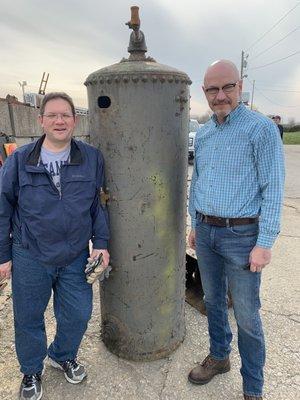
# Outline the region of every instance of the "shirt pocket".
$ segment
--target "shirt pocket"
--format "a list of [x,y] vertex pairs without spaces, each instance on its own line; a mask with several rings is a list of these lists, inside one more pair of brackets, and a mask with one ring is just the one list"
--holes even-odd
[[224,169],[224,172],[230,176],[241,175],[245,175],[252,170],[254,164],[254,160],[252,148],[251,143],[247,142],[243,142],[239,143],[234,143],[229,145],[225,145],[219,159],[223,160],[221,164]]

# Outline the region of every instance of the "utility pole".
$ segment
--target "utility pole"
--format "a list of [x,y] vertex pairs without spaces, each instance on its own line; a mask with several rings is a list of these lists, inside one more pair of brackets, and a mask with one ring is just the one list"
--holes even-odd
[[[242,51],[241,56],[241,64],[240,75],[240,79],[242,80],[248,76],[245,72],[244,70],[246,69],[248,64],[247,60],[249,55]],[[251,104],[251,110],[252,108],[252,102]],[[242,94],[242,99],[243,97],[243,92]],[[248,99],[247,101],[249,101]]]
[[246,76],[248,75],[244,74],[244,69],[247,68],[247,62],[248,54],[244,54],[246,53],[243,51],[242,50],[241,59],[241,66],[240,75],[241,81],[244,77],[248,77]]
[[241,79],[243,79],[243,75],[244,63],[244,51],[242,51],[241,58],[241,69],[240,73]]
[[254,93],[255,85],[255,81],[254,79],[252,83],[252,87],[251,102],[250,108],[252,111],[253,107],[253,103]]

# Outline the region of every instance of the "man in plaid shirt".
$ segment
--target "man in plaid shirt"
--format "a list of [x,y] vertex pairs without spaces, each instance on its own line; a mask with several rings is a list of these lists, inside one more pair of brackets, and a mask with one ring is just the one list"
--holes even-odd
[[192,229],[189,236],[189,243],[196,251],[205,297],[210,339],[210,352],[203,362],[191,370],[188,380],[195,384],[206,384],[217,374],[228,372],[230,368],[229,354],[232,335],[228,321],[226,298],[228,286],[232,295],[234,313],[238,328],[238,344],[242,367],[243,391],[245,400],[262,399],[263,381],[263,369],[265,361],[265,349],[263,329],[259,313],[260,303],[259,292],[262,269],[271,261],[271,249],[280,230],[280,219],[284,182],[284,167],[283,148],[277,128],[271,120],[256,112],[252,112],[239,102],[243,85],[236,67],[231,61],[221,60],[214,63],[207,69],[204,79],[203,89],[209,105],[214,113],[212,117],[197,133],[195,141],[195,160],[190,192],[189,210],[192,221]]

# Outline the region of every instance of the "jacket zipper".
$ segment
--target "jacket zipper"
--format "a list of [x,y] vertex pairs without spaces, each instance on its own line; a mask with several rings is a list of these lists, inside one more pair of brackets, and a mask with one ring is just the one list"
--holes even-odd
[[[50,174],[46,168],[45,166],[44,168],[45,172],[50,182],[50,184],[55,191],[58,192],[59,196],[60,201],[62,198],[62,192],[58,190],[54,183]],[[61,183],[61,180],[60,181]]]

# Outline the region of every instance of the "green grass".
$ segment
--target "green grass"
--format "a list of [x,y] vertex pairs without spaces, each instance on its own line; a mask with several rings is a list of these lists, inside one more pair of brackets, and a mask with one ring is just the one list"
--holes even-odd
[[286,144],[300,144],[300,131],[296,131],[298,132],[284,132],[283,135],[283,143]]

